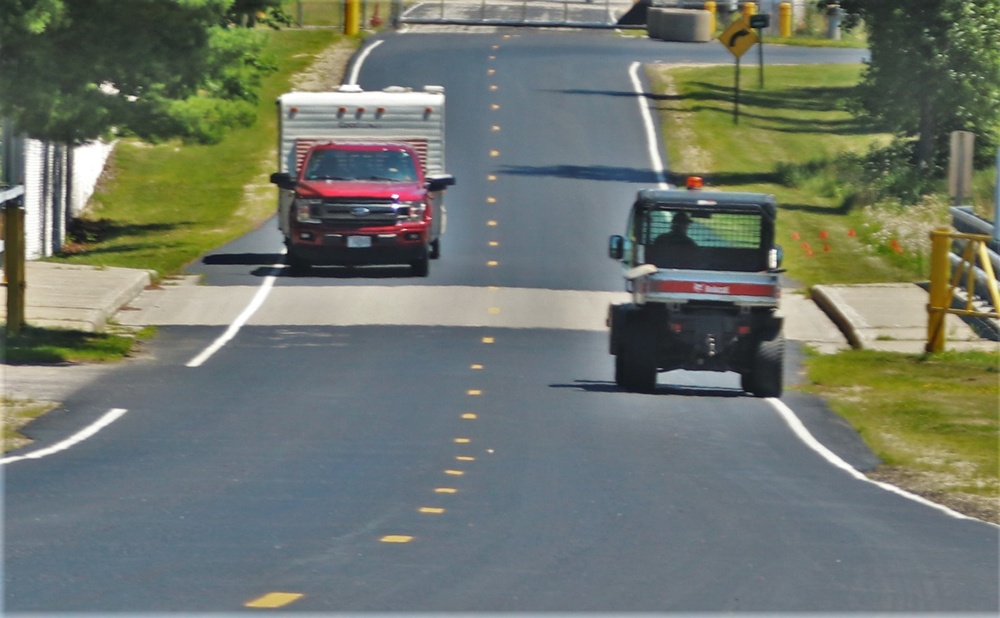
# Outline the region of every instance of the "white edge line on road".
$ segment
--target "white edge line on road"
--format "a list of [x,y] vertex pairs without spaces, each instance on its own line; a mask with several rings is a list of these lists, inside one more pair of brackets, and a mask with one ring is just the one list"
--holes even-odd
[[630,64],[629,73],[635,93],[647,136],[647,145],[652,168],[659,178],[659,188],[664,189],[669,188],[666,177],[664,164],[660,155],[657,134],[645,93],[638,75],[638,70],[642,63],[637,61]]
[[[185,365],[190,368],[195,368],[200,366],[234,337],[242,327],[263,304],[273,287],[276,277],[272,275],[266,277],[250,303],[219,338]],[[276,263],[273,267],[281,267],[282,265]]]
[[7,457],[0,459],[0,465],[4,465],[18,461],[29,459],[40,459],[47,456],[67,449],[91,437],[126,413],[127,409],[115,408],[110,410],[93,423],[72,436],[49,447],[30,452],[22,455]]
[[367,47],[360,53],[352,69],[348,79],[345,83],[348,85],[356,85],[359,78],[359,73],[364,62],[373,50],[384,42],[384,40],[378,40]]
[[914,501],[937,510],[957,519],[971,520],[996,525],[963,514],[890,484],[871,479],[856,469],[827,448],[814,437],[791,409],[778,398],[769,398],[767,400],[801,441],[834,466],[843,470],[856,479],[872,484],[884,490]]

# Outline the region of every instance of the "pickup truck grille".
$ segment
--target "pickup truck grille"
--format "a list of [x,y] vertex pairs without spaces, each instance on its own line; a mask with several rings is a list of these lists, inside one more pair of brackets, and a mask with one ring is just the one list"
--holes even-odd
[[345,201],[325,200],[315,214],[325,223],[339,227],[394,226],[398,220],[408,217],[408,207],[390,202],[382,201],[356,200]]

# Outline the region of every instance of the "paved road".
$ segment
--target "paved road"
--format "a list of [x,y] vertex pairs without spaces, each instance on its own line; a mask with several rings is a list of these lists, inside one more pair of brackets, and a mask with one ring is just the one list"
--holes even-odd
[[[607,234],[619,230],[634,190],[653,181],[626,69],[634,60],[710,60],[726,52],[705,46],[679,47],[594,34],[391,35],[371,53],[361,73],[361,86],[444,84],[448,92],[449,169],[460,182],[449,194],[450,226],[443,253],[427,280],[407,279],[401,271],[329,271],[314,277],[283,277],[276,233],[268,227],[207,257],[199,268],[220,306],[269,280],[274,287],[254,319],[198,368],[185,366],[223,331],[212,314],[163,328],[147,358],[116,370],[113,379],[81,389],[36,427],[37,447],[54,447],[84,421],[115,418],[92,437],[41,458],[6,464],[5,603],[8,611],[234,612],[248,604],[317,612],[382,611],[997,611],[997,527],[953,516],[865,482],[826,461],[794,434],[781,410],[790,405],[832,449],[856,466],[872,463],[849,435],[807,397],[790,392],[783,404],[742,396],[735,376],[676,372],[663,376],[655,395],[622,393],[613,386],[605,335],[579,305],[601,307],[620,290],[620,271],[603,255]],[[402,308],[418,326],[389,325]]]

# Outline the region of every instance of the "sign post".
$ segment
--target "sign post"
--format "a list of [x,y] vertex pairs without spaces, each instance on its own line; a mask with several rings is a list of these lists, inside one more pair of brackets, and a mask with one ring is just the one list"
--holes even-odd
[[719,40],[733,55],[736,61],[734,108],[734,125],[739,123],[740,66],[740,57],[751,47],[758,42],[758,36],[744,19],[739,19],[734,22],[719,36]]
[[759,41],[758,49],[759,65],[759,88],[764,90],[764,65],[763,52],[764,48],[763,41],[763,29],[769,26],[769,14],[756,14],[749,17],[749,25],[756,30]]
[[973,163],[973,154],[975,134],[967,131],[955,131],[951,133],[949,175],[949,191],[954,200],[954,206],[965,205],[965,199],[971,195]]

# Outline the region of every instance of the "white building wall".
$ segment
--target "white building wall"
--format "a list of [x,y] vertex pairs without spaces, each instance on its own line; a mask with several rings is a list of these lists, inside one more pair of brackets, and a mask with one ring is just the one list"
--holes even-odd
[[66,240],[66,228],[71,218],[81,215],[94,191],[97,182],[115,143],[96,142],[74,148],[71,170],[66,148],[59,145],[31,139],[26,139],[24,147],[24,179],[25,187],[24,204],[25,214],[26,258],[30,260],[50,256],[60,251]]

